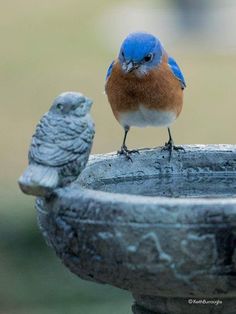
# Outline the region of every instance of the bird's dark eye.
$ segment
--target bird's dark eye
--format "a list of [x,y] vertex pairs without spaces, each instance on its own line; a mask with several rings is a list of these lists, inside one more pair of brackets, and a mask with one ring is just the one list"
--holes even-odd
[[121,54],[122,56],[123,57],[124,57],[124,53],[123,50]]
[[76,109],[76,105],[72,105],[71,109],[74,110]]
[[59,103],[58,102],[57,107],[60,111],[61,110],[63,109],[63,104]]
[[153,54],[149,54],[144,57],[144,61],[147,62],[151,61],[153,58]]

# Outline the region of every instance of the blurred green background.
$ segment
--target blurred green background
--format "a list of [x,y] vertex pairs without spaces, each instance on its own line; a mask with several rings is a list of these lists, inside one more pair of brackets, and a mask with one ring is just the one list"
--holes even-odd
[[[5,1],[0,0],[0,88],[1,92],[0,115],[1,144],[0,235],[0,314],[71,314],[125,314],[131,313],[130,307],[132,300],[128,293],[111,287],[98,285],[80,280],[68,271],[55,256],[51,249],[47,247],[37,228],[33,199],[22,194],[17,185],[17,179],[27,165],[27,151],[34,128],[43,113],[47,111],[53,98],[63,91],[72,90],[83,92],[94,100],[92,113],[96,124],[96,135],[92,153],[103,153],[117,150],[121,143],[123,133],[113,116],[104,94],[104,79],[107,67],[117,54],[121,41],[130,31],[143,30],[159,35],[168,52],[175,57],[185,74],[187,85],[183,112],[173,128],[174,138],[177,144],[192,143],[236,143],[235,133],[236,97],[235,79],[236,57],[236,1],[195,1],[191,0],[161,1],[56,0],[58,1],[38,0]],[[133,129],[128,136],[129,147],[150,147],[163,144],[167,137],[166,130],[151,128],[147,129]]]

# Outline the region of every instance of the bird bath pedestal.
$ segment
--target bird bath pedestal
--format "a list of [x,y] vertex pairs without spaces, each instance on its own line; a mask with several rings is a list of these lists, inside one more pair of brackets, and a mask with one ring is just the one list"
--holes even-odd
[[64,188],[54,190],[53,194],[49,199],[37,198],[36,203],[39,225],[47,241],[70,270],[81,278],[101,283],[106,283],[130,291],[134,297],[133,313],[141,314],[200,314],[236,314],[236,147],[231,145],[219,145],[199,146],[185,146],[185,151],[174,152],[170,162],[166,151],[159,149],[145,149],[132,156],[133,162],[126,160],[124,156],[113,154],[91,156],[88,164],[77,180]]

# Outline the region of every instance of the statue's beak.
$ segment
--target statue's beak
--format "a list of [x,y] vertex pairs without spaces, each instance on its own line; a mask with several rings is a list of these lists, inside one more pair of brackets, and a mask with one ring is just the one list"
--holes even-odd
[[86,99],[88,111],[91,109],[93,102],[92,100],[86,97]]

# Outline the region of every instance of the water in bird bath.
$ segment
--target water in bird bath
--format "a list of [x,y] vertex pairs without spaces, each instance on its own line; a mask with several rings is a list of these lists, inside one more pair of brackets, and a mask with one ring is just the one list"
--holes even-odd
[[148,178],[143,177],[141,178],[128,178],[118,179],[115,181],[105,180],[101,183],[99,181],[99,187],[94,187],[94,189],[109,192],[127,194],[149,196],[155,197],[156,196],[162,197],[183,198],[229,198],[236,197],[236,175],[205,175],[201,174],[195,175],[184,176],[178,175],[166,176],[159,176]]

